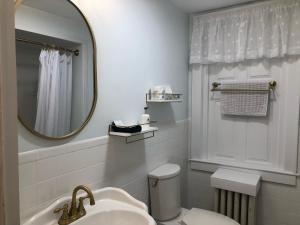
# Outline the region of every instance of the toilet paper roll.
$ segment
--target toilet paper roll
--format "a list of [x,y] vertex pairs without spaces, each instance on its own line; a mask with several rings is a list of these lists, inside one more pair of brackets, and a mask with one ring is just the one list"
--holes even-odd
[[142,126],[143,129],[146,128],[150,127],[150,115],[148,114],[142,114],[139,122]]

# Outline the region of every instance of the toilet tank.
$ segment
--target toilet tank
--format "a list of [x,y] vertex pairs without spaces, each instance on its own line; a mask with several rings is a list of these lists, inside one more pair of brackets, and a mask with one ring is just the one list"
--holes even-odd
[[180,166],[175,164],[166,164],[161,166],[150,172],[148,176],[149,182],[150,197],[151,209],[151,214],[153,218],[159,221],[166,221],[172,219],[176,217],[180,214],[181,210],[180,191]]

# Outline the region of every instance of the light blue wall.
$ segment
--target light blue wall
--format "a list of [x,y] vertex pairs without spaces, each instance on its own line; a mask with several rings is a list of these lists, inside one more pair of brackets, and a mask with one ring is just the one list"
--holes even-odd
[[108,125],[113,119],[120,119],[126,121],[137,121],[144,111],[145,101],[145,94],[152,85],[170,84],[174,91],[185,94],[183,103],[151,105],[149,112],[153,119],[163,122],[171,122],[187,119],[188,111],[188,38],[189,31],[188,17],[166,1],[162,0],[75,0],[75,2],[87,17],[91,25],[95,35],[97,47],[98,87],[99,92],[97,106],[93,117],[85,129],[78,135],[67,140],[58,142],[44,140],[32,135],[19,124],[19,151],[22,152],[42,147],[58,145],[69,142],[107,135]]

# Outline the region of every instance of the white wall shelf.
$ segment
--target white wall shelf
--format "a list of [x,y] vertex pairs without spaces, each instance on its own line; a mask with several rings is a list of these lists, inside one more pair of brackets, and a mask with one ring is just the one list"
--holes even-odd
[[183,94],[153,94],[150,93],[146,94],[146,106],[144,108],[146,111],[149,108],[148,103],[178,103],[182,102],[182,98]]
[[182,102],[182,94],[146,94],[146,102],[149,103],[165,103],[178,102]]
[[[111,126],[109,129],[109,135],[112,136],[122,137],[125,138],[126,144],[127,144],[143,140],[154,137],[156,131],[158,131],[158,128],[156,127],[151,127],[143,129],[141,132],[134,133],[130,133],[116,132],[111,131]],[[149,134],[147,133],[152,133],[152,135],[150,136],[145,137],[144,134]],[[140,138],[136,138],[138,139],[134,138],[138,136],[143,136]]]
[[148,103],[165,103],[178,102],[182,102],[182,100],[147,100]]

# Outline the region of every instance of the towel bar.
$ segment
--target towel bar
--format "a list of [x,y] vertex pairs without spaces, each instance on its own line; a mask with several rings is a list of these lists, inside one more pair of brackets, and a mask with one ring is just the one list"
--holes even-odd
[[234,91],[241,92],[268,92],[275,89],[275,88],[277,84],[277,82],[275,81],[270,81],[269,84],[269,88],[267,89],[242,89],[244,88],[236,89],[218,88],[218,87],[223,84],[217,82],[213,82],[212,85],[213,86],[211,90],[213,92],[221,91],[222,92],[236,92]]

